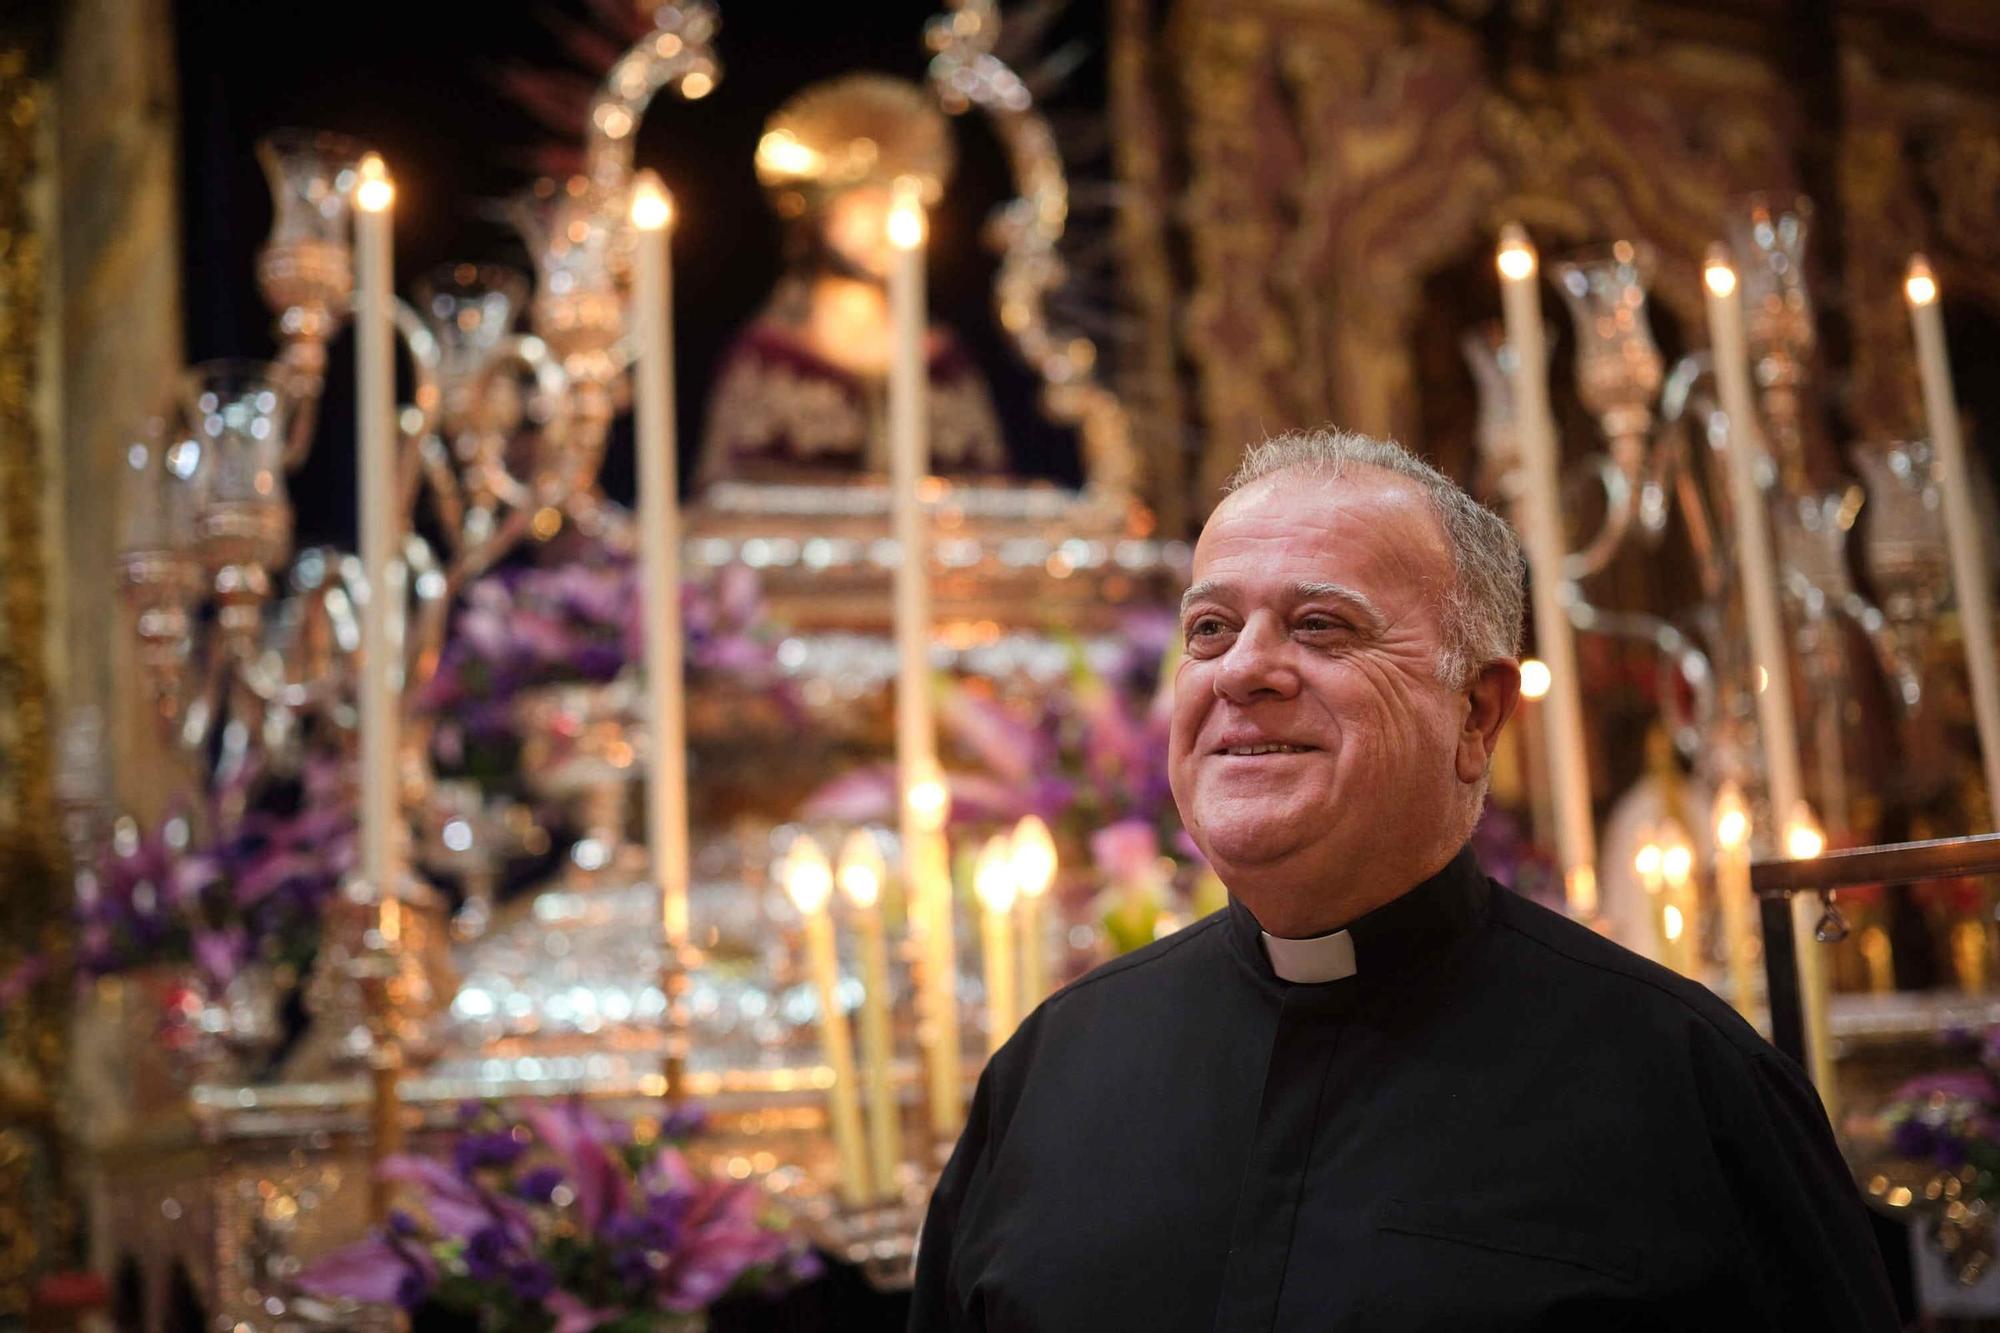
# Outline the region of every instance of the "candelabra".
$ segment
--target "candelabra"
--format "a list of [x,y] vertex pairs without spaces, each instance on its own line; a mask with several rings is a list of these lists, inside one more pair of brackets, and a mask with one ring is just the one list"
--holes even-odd
[[[1668,666],[1659,701],[1679,748],[1715,780],[1748,780],[1756,748],[1747,741],[1756,674],[1730,607],[1741,569],[1725,539],[1731,518],[1722,462],[1726,449],[1745,446],[1717,404],[1707,352],[1694,353],[1667,368],[1650,332],[1646,301],[1654,260],[1645,245],[1622,241],[1549,269],[1572,315],[1578,398],[1597,424],[1606,444],[1580,464],[1578,479],[1601,486],[1605,518],[1563,562],[1570,620],[1580,630],[1635,638],[1653,645]],[[1923,446],[1859,447],[1853,455],[1865,485],[1816,490],[1807,461],[1809,374],[1814,338],[1803,264],[1810,214],[1807,203],[1755,196],[1729,227],[1741,270],[1760,415],[1770,447],[1757,469],[1778,533],[1785,592],[1798,615],[1793,641],[1819,715],[1818,745],[1822,804],[1837,817],[1846,807],[1841,736],[1849,667],[1837,622],[1843,619],[1863,632],[1906,715],[1921,701],[1920,660],[1925,621],[1943,597],[1945,556],[1934,518],[1937,502]],[[1677,511],[1699,575],[1700,598],[1669,618],[1616,611],[1593,604],[1585,583],[1630,546],[1657,544]],[[1504,335],[1495,328],[1469,334],[1462,344],[1479,393],[1478,443],[1486,492],[1513,506],[1522,489]],[[1890,609],[1886,611],[1859,590],[1851,573],[1849,539],[1864,500],[1874,505],[1867,551],[1870,581]]]

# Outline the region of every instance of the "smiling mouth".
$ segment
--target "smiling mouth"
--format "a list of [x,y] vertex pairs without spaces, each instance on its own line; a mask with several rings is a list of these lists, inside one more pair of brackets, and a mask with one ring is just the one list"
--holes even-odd
[[1234,757],[1249,757],[1276,754],[1301,754],[1315,751],[1319,747],[1279,743],[1259,744],[1227,747],[1218,751],[1217,754]]

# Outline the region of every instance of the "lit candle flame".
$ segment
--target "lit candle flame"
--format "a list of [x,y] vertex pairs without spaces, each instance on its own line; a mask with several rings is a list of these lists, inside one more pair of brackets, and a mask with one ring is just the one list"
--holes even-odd
[[1705,262],[1703,276],[1705,284],[1715,296],[1727,298],[1735,292],[1737,284],[1737,275],[1727,256],[1726,250],[1717,246],[1712,247]]
[[1939,293],[1936,278],[1926,257],[1920,254],[1912,257],[1908,267],[1905,283],[1906,297],[1911,305],[1920,307],[1929,305],[1936,301]]
[[1723,848],[1735,850],[1747,844],[1751,834],[1751,821],[1749,811],[1739,788],[1732,782],[1724,783],[1718,792],[1715,805],[1715,826],[1717,843]]
[[1057,855],[1052,836],[1045,822],[1035,815],[1031,814],[1023,817],[1015,829],[1011,843],[1012,873],[1020,895],[1030,898],[1040,898],[1047,892],[1054,880],[1057,868]]
[[854,829],[847,838],[840,853],[836,880],[842,892],[853,906],[863,909],[873,907],[879,899],[881,886],[886,874],[886,866],[876,838],[868,829]]
[[652,231],[663,229],[671,223],[673,215],[672,201],[657,175],[649,170],[640,174],[634,187],[630,212],[632,223],[641,230]]
[[811,835],[801,834],[791,845],[782,864],[781,875],[785,890],[801,914],[810,917],[824,909],[833,888],[832,872],[824,852]]
[[370,152],[363,157],[359,165],[359,183],[356,190],[356,203],[364,211],[375,213],[388,210],[394,198],[394,186],[387,173],[384,161],[378,153]]
[[1548,665],[1539,659],[1530,657],[1523,660],[1520,666],[1520,691],[1523,698],[1531,701],[1540,700],[1547,695],[1552,685],[1552,674]]
[[1668,904],[1664,907],[1662,915],[1665,939],[1670,943],[1679,941],[1684,929],[1684,918],[1679,906]]
[[1538,267],[1537,254],[1525,231],[1517,224],[1509,224],[1502,229],[1496,263],[1502,277],[1511,281],[1522,281],[1533,277]]
[[928,830],[941,829],[947,821],[950,811],[950,798],[948,786],[933,763],[921,766],[905,797],[907,805],[919,826]]
[[988,911],[997,914],[1006,913],[1012,906],[1017,890],[1008,839],[1003,835],[996,835],[988,839],[977,860],[974,877],[975,891]]
[[1570,868],[1565,875],[1566,900],[1574,909],[1580,917],[1587,919],[1595,915],[1598,908],[1597,880],[1594,867],[1590,865],[1578,865]]
[[1656,841],[1648,841],[1639,848],[1634,857],[1634,869],[1641,877],[1648,892],[1658,892],[1663,858],[1663,849]]
[[1801,860],[1817,858],[1825,849],[1825,835],[1810,807],[1803,800],[1797,804],[1786,828],[1785,841],[1786,854],[1790,859]]
[[905,251],[917,249],[925,242],[926,220],[918,183],[913,178],[898,178],[896,185],[896,198],[887,219],[888,239],[894,248]]

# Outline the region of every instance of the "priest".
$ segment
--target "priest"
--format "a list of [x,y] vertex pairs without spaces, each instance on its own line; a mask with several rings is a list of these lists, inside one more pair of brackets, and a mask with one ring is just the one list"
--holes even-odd
[[1684,1329],[1893,1330],[1897,1323],[1879,1255],[1816,1094],[1797,1069],[1706,990],[1490,883],[1468,849],[1496,742],[1517,700],[1523,557],[1509,527],[1398,445],[1321,431],[1256,446],[1202,534],[1185,600],[1170,746],[1172,789],[1187,828],[1231,893],[1227,909],[1081,978],[1042,1004],[985,1069],[962,1137],[935,1191],[919,1246],[914,1330],[1371,1330]]

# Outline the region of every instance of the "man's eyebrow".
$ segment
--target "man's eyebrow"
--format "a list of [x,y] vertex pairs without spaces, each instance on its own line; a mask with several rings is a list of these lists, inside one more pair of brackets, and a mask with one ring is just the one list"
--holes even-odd
[[[1384,619],[1380,611],[1366,595],[1348,585],[1331,582],[1299,582],[1291,589],[1294,600],[1333,599],[1346,603],[1374,627],[1379,627]],[[1221,593],[1227,585],[1217,580],[1203,580],[1190,586],[1182,596],[1180,609],[1183,619],[1194,604]]]
[[1189,586],[1183,594],[1180,604],[1180,614],[1184,618],[1188,611],[1195,603],[1216,593],[1222,585],[1217,580],[1203,580]]
[[1345,602],[1376,626],[1380,626],[1384,619],[1380,611],[1366,595],[1347,585],[1329,582],[1304,582],[1294,585],[1293,592],[1298,601],[1329,598]]

